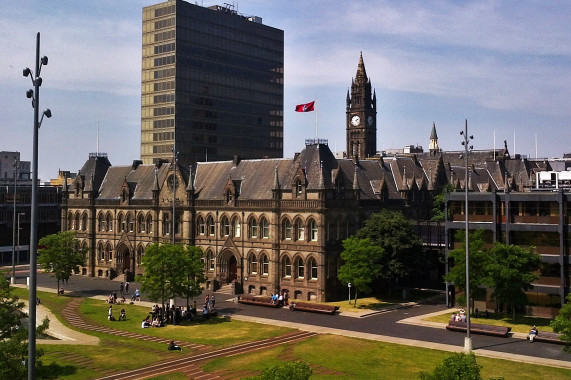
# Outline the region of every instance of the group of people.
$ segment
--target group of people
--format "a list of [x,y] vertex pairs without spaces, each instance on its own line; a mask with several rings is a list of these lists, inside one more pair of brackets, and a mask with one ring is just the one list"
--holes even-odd
[[271,303],[273,304],[277,304],[281,306],[288,306],[289,304],[289,290],[285,290],[281,292],[283,293],[274,293],[271,295],[272,299]]
[[114,292],[109,295],[107,301],[106,299],[106,303],[111,304],[122,304],[126,302],[126,300],[124,296],[120,296],[122,297],[118,299],[117,296],[117,292]]
[[465,312],[464,309],[459,309],[461,310],[457,313],[452,313],[452,315],[450,321],[453,322],[465,322],[467,321],[467,317]]
[[[116,320],[114,316],[113,315],[112,305],[110,305],[108,311],[108,320],[110,321],[114,321]],[[126,321],[126,313],[124,308],[123,307],[120,311],[120,314],[118,320],[121,321]]]
[[215,298],[214,294],[212,295],[206,295],[205,300],[205,301],[202,312],[203,319],[209,319],[211,315],[212,316],[216,315],[215,302]]

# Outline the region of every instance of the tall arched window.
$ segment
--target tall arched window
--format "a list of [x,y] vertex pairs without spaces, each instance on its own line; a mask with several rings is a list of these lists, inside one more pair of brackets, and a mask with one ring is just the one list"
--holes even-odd
[[108,261],[112,261],[113,259],[113,255],[111,245],[108,243],[106,246],[105,251],[105,255]]
[[73,229],[78,230],[80,230],[80,217],[79,212],[76,212],[75,214],[73,226]]
[[142,258],[144,254],[144,250],[142,246],[139,246],[137,250],[136,262],[137,266],[141,265]]
[[86,231],[87,229],[88,218],[87,217],[87,213],[84,212],[82,216],[81,229],[81,230]]
[[269,263],[268,256],[265,254],[263,254],[261,260],[262,270],[262,274],[264,275],[268,275],[269,271]]
[[290,221],[287,218],[283,220],[282,225],[283,236],[282,239],[285,240],[291,240],[292,238],[292,226]]
[[303,222],[301,219],[297,219],[295,225],[296,240],[300,240],[301,241],[305,240],[305,227]]
[[311,235],[310,236],[312,241],[317,241],[318,239],[318,230],[316,221],[313,218],[309,223]]
[[100,242],[97,247],[97,260],[104,260],[104,253],[103,244]]
[[134,230],[134,222],[133,217],[131,213],[128,213],[126,219],[128,230],[129,232],[133,232]]
[[282,259],[282,277],[291,277],[292,269],[291,261],[289,257],[288,256],[284,256]]
[[221,221],[221,227],[222,236],[224,237],[228,237],[230,234],[230,224],[228,218],[225,216],[224,216]]
[[255,218],[252,218],[250,221],[250,238],[258,238],[258,224]]
[[171,223],[170,219],[170,215],[167,213],[163,213],[163,218],[162,222],[163,226],[163,235],[170,235]]
[[239,218],[238,217],[234,217],[232,224],[233,232],[233,236],[236,237],[240,237],[241,235],[241,223]]
[[152,215],[150,214],[148,214],[146,220],[147,220],[146,225],[148,234],[153,232],[153,222]]
[[105,230],[105,218],[103,214],[101,212],[98,217],[98,231],[100,232],[104,232]]
[[106,230],[109,231],[113,231],[113,217],[111,213],[109,211],[106,216],[106,224],[107,222]]
[[143,214],[139,214],[137,220],[137,232],[140,233],[145,233],[146,231],[146,226],[145,219]]
[[122,213],[120,213],[118,217],[118,223],[119,227],[118,227],[120,232],[125,232],[126,228],[126,226],[124,218]]
[[261,230],[262,234],[262,238],[267,239],[269,238],[269,224],[268,220],[264,217],[263,217],[260,222]]
[[207,253],[207,262],[208,268],[206,268],[210,271],[214,271],[215,269],[215,258],[214,253],[210,250],[208,250]]
[[294,264],[295,270],[296,278],[304,278],[305,270],[304,263],[301,257],[297,257],[295,260],[295,266]]
[[203,235],[203,237],[206,233],[206,228],[204,219],[202,216],[198,216],[197,224],[198,226],[198,231],[199,235]]
[[208,236],[215,236],[215,225],[212,216],[208,216],[207,221]]
[[313,280],[317,279],[318,277],[318,270],[317,263],[314,257],[309,260],[310,274],[311,274],[310,278]]
[[252,274],[257,274],[258,270],[258,263],[256,255],[253,253],[252,253],[249,258],[249,273]]

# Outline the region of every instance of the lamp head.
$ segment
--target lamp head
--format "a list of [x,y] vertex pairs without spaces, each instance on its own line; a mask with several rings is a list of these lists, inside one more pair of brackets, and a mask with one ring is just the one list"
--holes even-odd
[[46,109],[45,109],[43,113],[47,118],[51,118],[52,116],[51,110],[48,108]]
[[26,93],[27,98],[32,98],[34,93],[32,89],[29,89]]
[[43,81],[41,77],[37,77],[34,82],[35,85],[40,86],[41,86]]
[[460,131],[460,135],[463,135],[465,133],[462,131]]
[[42,65],[47,65],[48,63],[48,58],[47,56],[43,56],[42,55],[41,60]]
[[26,77],[30,75],[31,74],[31,70],[30,69],[26,67],[27,68],[23,69],[23,76]]

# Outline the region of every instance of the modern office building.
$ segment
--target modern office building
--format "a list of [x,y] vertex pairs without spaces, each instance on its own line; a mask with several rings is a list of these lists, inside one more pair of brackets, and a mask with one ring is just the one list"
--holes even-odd
[[172,158],[174,146],[180,162],[214,161],[231,159],[235,156],[242,158],[277,158],[283,156],[283,91],[284,31],[262,24],[261,17],[240,15],[231,5],[203,7],[180,0],[171,0],[166,2],[143,8],[142,39],[141,159],[146,165],[162,159]]

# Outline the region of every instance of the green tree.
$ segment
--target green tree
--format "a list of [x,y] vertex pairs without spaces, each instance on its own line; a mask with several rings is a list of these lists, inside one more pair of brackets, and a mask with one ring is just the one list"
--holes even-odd
[[[488,269],[491,259],[490,254],[484,249],[483,230],[477,230],[470,233],[469,238],[469,251],[470,271],[469,275],[470,297],[472,301],[471,306],[472,310],[475,297],[485,293],[485,289],[480,288],[480,285],[490,286],[491,282]],[[454,283],[456,288],[465,293],[466,285],[466,279],[465,230],[458,230],[455,236],[456,241],[460,243],[459,247],[449,252],[449,258],[453,259],[453,266],[449,269],[449,273],[443,277],[448,282]],[[466,299],[465,294],[458,297],[458,302],[465,305]]]
[[312,369],[306,363],[299,361],[282,364],[277,364],[270,367],[265,368],[260,375],[255,378],[258,380],[308,380],[312,373]]
[[147,248],[142,259],[142,265],[145,271],[143,275],[138,276],[137,280],[141,282],[141,290],[149,295],[150,299],[155,302],[160,301],[163,306],[168,298],[173,298],[179,296],[188,296],[195,293],[190,288],[192,285],[194,290],[198,289],[204,277],[204,270],[203,265],[200,261],[201,254],[199,255],[196,247],[185,246],[177,244],[161,244],[155,243]]
[[437,221],[441,222],[445,220],[445,195],[450,192],[454,191],[454,188],[452,184],[449,183],[444,186],[440,192],[433,197],[433,201],[432,216],[431,221]]
[[53,277],[57,278],[57,289],[60,289],[60,281],[67,281],[74,270],[78,270],[78,267],[85,265],[85,256],[87,252],[87,248],[80,248],[79,242],[76,238],[76,231],[62,231],[55,234],[46,236],[40,239],[39,246],[45,247],[38,250],[38,257],[37,261],[41,265],[43,270],[53,273]]
[[187,305],[187,309],[189,306],[189,300],[201,294],[202,290],[202,284],[207,280],[204,271],[204,263],[202,262],[203,252],[199,247],[191,246],[186,246],[186,253],[184,256],[184,265],[186,269],[186,277],[183,278],[180,290],[178,291],[181,296],[186,297]]
[[371,291],[371,284],[379,275],[382,269],[381,261],[383,254],[383,249],[375,244],[369,239],[360,239],[355,237],[351,237],[343,241],[343,249],[341,256],[343,263],[340,268],[338,273],[338,277],[340,281],[346,284],[351,283],[355,290],[354,307],[357,305],[358,291],[367,292]]
[[490,252],[491,259],[488,264],[487,268],[491,281],[490,285],[495,289],[492,295],[495,299],[496,307],[501,302],[511,305],[513,322],[515,322],[515,313],[516,305],[524,305],[528,303],[527,298],[524,292],[532,288],[531,283],[539,278],[535,271],[541,263],[541,256],[534,252],[534,248],[525,248],[514,245],[507,245],[496,242]]
[[384,210],[379,213],[373,214],[366,222],[363,228],[358,230],[356,236],[361,239],[369,239],[384,250],[380,263],[382,267],[379,277],[391,289],[396,280],[400,279],[421,271],[426,262],[425,258],[422,254],[422,242],[415,231],[411,222],[402,213],[388,210]]
[[482,378],[480,374],[481,365],[477,364],[475,355],[472,353],[468,354],[460,353],[456,353],[446,358],[440,365],[438,365],[432,373],[421,372],[418,379],[425,380],[456,380],[460,379],[465,380],[481,380]]
[[562,334],[561,340],[568,343],[564,347],[564,351],[571,351],[571,293],[566,296],[567,301],[561,309],[558,316],[550,323],[551,326],[555,332]]
[[[23,326],[22,321],[26,314],[21,310],[24,306],[24,302],[20,301],[18,297],[12,293],[8,280],[0,275],[0,379],[27,379],[27,368],[28,344],[27,346],[28,333],[27,329]],[[36,360],[36,369],[38,378],[42,378],[49,372],[53,375],[55,370],[52,366],[48,372],[42,365],[41,360]],[[44,333],[47,329],[49,325],[49,319],[45,318],[41,326],[36,329],[38,334]],[[39,359],[43,354],[42,350],[36,350],[36,358]]]

